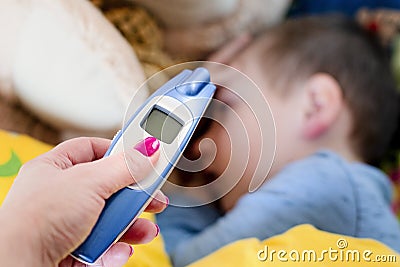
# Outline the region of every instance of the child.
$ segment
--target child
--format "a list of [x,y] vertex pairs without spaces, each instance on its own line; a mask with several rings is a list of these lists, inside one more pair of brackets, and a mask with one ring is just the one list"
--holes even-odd
[[[268,31],[237,56],[231,65],[248,75],[262,90],[270,105],[276,124],[276,157],[268,179],[255,193],[247,193],[250,170],[246,170],[237,186],[219,202],[225,213],[222,217],[210,206],[195,208],[184,208],[170,207],[157,218],[166,243],[166,248],[176,266],[184,266],[215,251],[223,246],[243,238],[256,237],[262,240],[281,233],[299,224],[311,224],[321,230],[351,236],[376,239],[400,252],[400,226],[390,208],[392,190],[388,178],[378,169],[370,165],[378,162],[389,146],[397,126],[399,115],[398,97],[385,54],[376,41],[353,22],[345,18],[334,16],[305,18],[289,21]],[[218,151],[215,160],[207,169],[208,173],[219,177],[226,166],[227,141],[222,128],[214,124],[203,136],[214,140]],[[243,102],[235,101],[235,97],[226,90],[220,90],[216,97],[225,102],[240,115],[243,110]],[[220,124],[229,123],[229,113]],[[249,143],[255,142],[250,132]]]

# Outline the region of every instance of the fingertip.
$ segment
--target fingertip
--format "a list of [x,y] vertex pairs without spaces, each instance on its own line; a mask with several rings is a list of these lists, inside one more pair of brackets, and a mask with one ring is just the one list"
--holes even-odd
[[167,196],[166,196],[159,190],[154,197],[154,198],[149,204],[146,208],[145,212],[159,213],[163,211],[169,204],[169,200]]
[[159,229],[157,225],[150,221],[146,219],[142,218],[138,218],[135,222],[125,233],[121,239],[122,242],[126,242],[132,244],[143,244],[148,243],[154,239],[158,234],[159,236]]
[[155,224],[156,228],[156,233],[155,237],[157,237],[159,235],[160,231],[160,226],[159,228],[158,224]]
[[134,146],[134,150],[135,149],[145,156],[148,157],[150,157],[158,151],[160,146],[160,141],[154,137],[150,136],[141,141]]
[[126,243],[121,242],[117,242],[112,246],[102,258],[103,264],[103,266],[112,267],[119,267],[124,266],[129,259],[132,255],[133,254],[133,250],[132,246]]
[[159,147],[160,149],[161,144],[159,140],[153,137],[147,137],[147,138],[135,145],[134,150],[138,151],[144,156],[148,159],[150,160],[152,166],[154,166],[157,162],[159,158],[160,154]]
[[149,157],[151,164],[154,166],[157,162],[159,160],[160,152],[158,149],[155,153],[154,151],[154,154]]

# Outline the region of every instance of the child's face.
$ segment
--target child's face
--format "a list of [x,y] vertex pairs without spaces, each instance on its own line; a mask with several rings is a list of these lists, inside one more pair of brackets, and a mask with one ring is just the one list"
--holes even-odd
[[[233,176],[243,174],[238,184],[222,200],[222,207],[227,210],[233,207],[238,198],[242,195],[248,192],[249,185],[259,160],[262,139],[258,130],[258,125],[256,117],[260,118],[267,117],[262,114],[258,114],[254,115],[253,109],[247,105],[242,99],[227,89],[220,88],[215,97],[226,104],[235,112],[229,112],[229,110],[214,110],[214,115],[220,123],[213,122],[209,129],[202,138],[211,138],[215,142],[216,148],[216,155],[214,161],[205,171],[217,177],[221,176],[229,164],[231,169],[229,175]],[[273,175],[278,171],[288,162],[297,157],[294,152],[301,151],[297,129],[299,129],[299,114],[294,111],[301,100],[297,98],[295,93],[283,96],[269,85],[268,70],[262,67],[259,44],[255,43],[242,52],[230,65],[249,76],[262,91],[270,106],[274,117],[276,128],[276,150],[274,162],[268,177]],[[243,173],[243,159],[235,158],[233,153],[245,153],[247,150],[249,154],[248,163]],[[202,154],[213,153],[215,148],[205,146],[202,150]],[[233,76],[229,81],[233,85],[237,82]],[[241,142],[231,143],[230,140],[244,140]],[[243,125],[247,134],[243,134]],[[231,179],[236,179],[240,177],[231,177]],[[258,164],[270,164],[262,162]],[[271,128],[269,133],[273,133]],[[241,121],[236,118],[239,117]]]

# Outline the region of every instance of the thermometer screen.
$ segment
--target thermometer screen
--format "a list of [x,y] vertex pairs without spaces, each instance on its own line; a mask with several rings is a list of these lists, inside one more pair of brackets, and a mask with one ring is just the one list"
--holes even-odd
[[183,126],[181,123],[174,118],[170,116],[166,113],[156,108],[153,108],[149,115],[142,124],[142,128],[151,135],[156,138],[164,142],[169,144],[173,142],[176,137]]

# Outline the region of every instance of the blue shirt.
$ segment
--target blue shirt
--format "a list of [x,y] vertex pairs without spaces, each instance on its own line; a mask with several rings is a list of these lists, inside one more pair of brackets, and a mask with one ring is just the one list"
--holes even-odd
[[255,237],[261,240],[280,234],[299,224],[310,224],[324,231],[357,237],[367,237],[380,241],[397,251],[400,251],[400,225],[390,208],[392,189],[388,177],[381,171],[371,166],[361,163],[348,163],[332,152],[323,151],[304,159],[293,163],[284,168],[280,173],[262,185],[256,192],[247,194],[240,198],[235,207],[223,216],[219,217],[217,210],[209,206],[194,208],[169,207],[157,217],[157,222],[160,226],[166,245],[166,249],[170,256],[175,266],[184,266],[213,252],[225,245],[244,238]]

